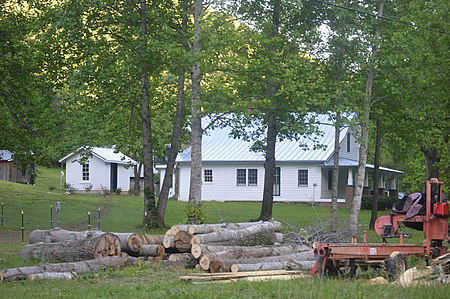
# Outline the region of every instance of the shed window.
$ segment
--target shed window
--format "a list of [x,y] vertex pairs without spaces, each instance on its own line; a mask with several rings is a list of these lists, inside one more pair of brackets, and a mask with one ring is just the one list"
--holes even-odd
[[204,172],[204,182],[213,182],[213,170],[211,169],[205,169]]
[[82,180],[85,181],[89,181],[89,164],[87,163],[82,165]]
[[303,169],[299,169],[298,172],[298,185],[299,187],[303,187],[308,186],[308,170]]
[[251,186],[257,186],[258,178],[258,170],[256,169],[248,169],[248,185]]
[[238,186],[245,186],[246,184],[246,169],[237,169],[236,184]]

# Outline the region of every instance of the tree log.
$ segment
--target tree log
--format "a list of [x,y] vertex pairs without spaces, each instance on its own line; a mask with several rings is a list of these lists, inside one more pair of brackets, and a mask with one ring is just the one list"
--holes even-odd
[[169,233],[175,236],[179,231],[186,231],[187,233],[189,225],[173,225],[167,233],[166,231],[166,234],[170,234]]
[[34,230],[30,233],[29,238],[29,243],[32,244],[40,242],[45,243],[56,243],[70,241],[81,240],[85,239],[90,238],[104,234],[104,232],[97,230],[76,231],[72,231],[66,230],[59,228],[48,230]]
[[141,248],[139,252],[138,251],[139,256],[151,256],[153,257],[160,256],[164,255],[165,251],[164,247],[161,245],[144,244]]
[[231,265],[231,272],[237,273],[236,272],[257,271],[279,270],[288,270],[287,261],[282,261],[284,262],[266,262],[262,263],[244,264],[235,264]]
[[36,243],[27,245],[22,248],[21,255],[22,259],[34,258],[39,260],[43,260],[59,262],[70,262],[94,259],[103,257],[120,255],[121,251],[120,241],[114,234],[106,233],[99,236],[91,238],[65,242],[55,243]]
[[171,248],[175,248],[175,236],[171,234],[166,234],[163,239],[163,245],[166,249]]
[[174,253],[169,256],[168,261],[171,262],[179,264],[181,264],[186,268],[194,268],[198,263],[197,259],[194,258],[192,254],[188,253]]
[[142,246],[145,242],[144,238],[142,235],[131,233],[112,233],[115,235],[119,238],[121,247],[124,252],[131,254],[139,252]]
[[229,250],[220,252],[211,253],[207,253],[203,254],[199,261],[200,266],[205,270],[208,270],[210,265],[211,261],[218,259],[222,260],[231,259],[243,259],[276,256],[289,254],[298,253],[306,251],[310,251],[310,247],[299,245],[286,245],[284,246],[276,246],[254,247],[245,247],[233,248]]
[[231,223],[211,224],[191,225],[189,226],[187,231],[192,235],[197,234],[201,234],[210,233],[218,231],[223,231],[229,229],[233,229],[233,230],[246,228],[249,227],[262,223],[262,221],[257,221],[259,222],[251,222]]
[[145,242],[145,244],[162,245],[163,245],[164,235],[152,235],[147,234],[143,235]]
[[281,223],[277,222],[261,222],[249,227],[242,229],[216,232],[205,234],[198,234],[193,236],[192,240],[192,244],[200,244],[220,242],[227,241],[236,240],[240,240],[244,241],[249,238],[253,236],[258,235],[262,237],[270,233],[274,235],[276,231],[281,230]]
[[75,278],[76,278],[76,274],[75,274],[71,272],[43,272],[41,273],[37,273],[28,275],[27,278],[28,280],[47,279],[62,279],[71,280]]
[[245,264],[274,262],[293,261],[297,262],[308,261],[314,261],[314,255],[312,250],[303,252],[285,255],[273,256],[264,257],[258,258],[236,259],[218,259],[211,261],[209,270],[214,273],[219,272],[227,272],[231,271],[231,266],[234,264]]
[[29,275],[34,274],[48,272],[70,272],[80,274],[102,270],[124,267],[125,263],[128,258],[127,254],[122,254],[119,256],[110,256],[97,259],[75,262],[64,263],[48,264],[37,266],[24,267],[4,269],[0,271],[0,281],[4,279],[7,280],[15,280],[26,279]]
[[180,231],[174,236],[175,244],[175,249],[176,247],[179,252],[190,252],[191,250],[191,245],[192,235],[185,231]]

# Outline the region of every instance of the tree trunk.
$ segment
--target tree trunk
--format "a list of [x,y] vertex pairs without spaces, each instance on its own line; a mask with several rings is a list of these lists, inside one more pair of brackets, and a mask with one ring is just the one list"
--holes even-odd
[[26,259],[33,258],[39,260],[61,262],[69,262],[86,260],[99,258],[103,257],[120,255],[121,251],[120,240],[116,235],[108,233],[103,234],[103,235],[87,239],[56,243],[38,243],[26,245],[21,251],[21,258]]
[[255,271],[282,270],[298,270],[309,271],[314,267],[315,261],[283,261],[279,262],[276,261],[272,262],[268,262],[249,264],[233,264],[231,267],[231,272],[236,273],[238,272]]
[[134,256],[140,256],[149,257],[147,256],[154,257],[161,256],[165,254],[165,250],[163,246],[161,245],[145,244],[143,245],[142,245],[139,251],[133,253],[129,255]]
[[[158,224],[157,217],[155,189],[154,189],[153,166],[153,155],[152,132],[151,123],[150,100],[149,92],[148,71],[146,65],[146,58],[145,53],[146,49],[143,48],[141,65],[142,72],[141,79],[141,84],[142,88],[141,93],[141,112],[143,137],[144,181],[144,223],[148,224],[151,228]],[[147,20],[146,18],[147,8],[145,0],[140,0],[140,16],[141,40],[144,45],[147,37]]]
[[200,61],[201,45],[200,41],[201,31],[200,21],[202,13],[202,0],[194,0],[194,39],[192,48],[194,60],[192,67],[192,85],[191,108],[191,170],[190,177],[189,204],[197,207],[201,204],[202,186],[202,127],[201,122],[200,97],[201,87],[200,83],[201,79],[201,66]]
[[29,243],[32,244],[40,242],[47,243],[53,243],[70,241],[81,240],[90,238],[102,235],[104,232],[96,230],[78,231],[72,231],[66,230],[59,228],[48,230],[35,230],[30,233],[29,238]]
[[231,230],[226,232],[215,232],[207,234],[201,234],[193,236],[192,240],[192,244],[210,243],[235,240],[240,240],[244,241],[252,236],[256,235],[274,233],[276,231],[280,230],[282,226],[280,222],[263,222],[244,229],[235,230]]
[[[265,172],[261,212],[258,220],[268,221],[272,219],[273,197],[274,178],[275,170],[275,154],[277,133],[276,118],[274,112],[269,111],[267,114],[267,140],[265,152],[265,161],[264,168]],[[272,25],[272,30],[271,37],[275,39],[279,34],[281,10],[281,0],[277,0],[273,2]],[[274,99],[278,91],[278,86],[273,78],[269,78],[268,97]],[[275,46],[271,46],[268,50],[271,52],[276,52],[277,50]]]
[[339,183],[339,156],[341,121],[341,114],[338,110],[336,113],[336,119],[334,125],[335,129],[334,152],[333,153],[334,162],[333,167],[332,190],[331,214],[331,230],[336,233],[337,229],[337,211],[338,207],[337,203],[339,186],[338,181]]
[[421,150],[425,157],[426,169],[426,173],[425,182],[430,179],[433,178],[439,178],[439,170],[438,163],[440,159],[438,152],[435,147],[422,147]]
[[[157,205],[160,224],[160,227],[165,227],[165,212],[169,195],[169,191],[172,185],[175,162],[180,146],[180,139],[182,127],[185,102],[185,95],[184,91],[185,85],[185,68],[180,67],[178,76],[177,102],[175,116],[173,122],[173,126],[170,149],[165,173],[159,197],[158,205]],[[182,15],[181,34],[186,34],[188,17],[187,16],[187,0],[181,1],[182,11]]]
[[369,229],[374,229],[375,222],[377,218],[378,211],[379,193],[379,187],[378,189],[380,179],[380,175],[381,143],[382,134],[381,129],[381,124],[379,116],[376,121],[376,131],[375,152],[374,163],[373,186],[373,202],[372,206],[371,217],[369,225]]
[[[370,65],[367,71],[366,92],[363,107],[363,112],[359,116],[360,118],[361,140],[359,152],[359,161],[352,203],[348,220],[348,225],[347,232],[349,236],[356,236],[358,230],[359,216],[361,205],[364,182],[368,148],[369,136],[369,128],[370,114],[372,102],[372,88],[375,69],[374,65]],[[374,61],[379,47],[380,37],[380,30],[378,25],[375,30],[375,42],[373,46],[371,61]],[[383,17],[384,4],[384,0],[380,0],[378,8],[378,16]]]
[[140,183],[140,177],[142,166],[142,164],[141,163],[137,163],[133,168],[135,179],[134,187],[133,189],[136,195],[140,194],[141,190]]
[[126,254],[115,256],[109,256],[96,259],[74,262],[50,264],[46,264],[38,266],[34,266],[14,268],[5,269],[0,271],[0,281],[4,279],[7,280],[17,280],[26,279],[29,275],[46,272],[72,272],[77,274],[81,274],[91,272],[102,270],[125,267],[125,263],[128,258]]
[[192,254],[188,253],[174,253],[169,256],[168,261],[173,262],[178,264],[182,264],[185,268],[194,268],[197,264],[198,263],[197,259],[194,258]]

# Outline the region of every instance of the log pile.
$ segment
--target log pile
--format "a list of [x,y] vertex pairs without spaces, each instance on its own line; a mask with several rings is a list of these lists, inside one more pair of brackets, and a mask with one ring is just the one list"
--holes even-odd
[[[59,262],[59,264],[49,264],[28,269],[23,268],[7,269],[0,271],[0,279],[32,279],[47,278],[72,279],[78,274],[110,267],[121,267],[129,265],[139,265],[152,262],[160,262],[164,265],[180,265],[187,268],[195,268],[215,273],[222,272],[235,273],[229,279],[235,280],[244,277],[241,273],[270,271],[275,270],[294,275],[292,271],[299,271],[310,270],[314,263],[314,257],[310,248],[304,245],[283,244],[284,236],[281,232],[282,227],[281,223],[275,221],[265,222],[254,222],[194,225],[174,225],[163,235],[142,235],[131,233],[107,233],[95,230],[77,232],[59,229],[33,231],[30,235],[30,244],[25,246],[22,250],[21,255],[24,259],[31,258],[48,262]],[[111,264],[105,265],[109,259]]]

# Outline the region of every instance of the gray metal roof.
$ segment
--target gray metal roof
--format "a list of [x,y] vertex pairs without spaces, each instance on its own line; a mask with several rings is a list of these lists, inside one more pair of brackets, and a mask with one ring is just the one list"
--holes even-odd
[[0,161],[12,161],[13,159],[13,155],[10,151],[6,150],[0,150]]
[[[339,158],[339,166],[346,167],[357,167],[359,164],[359,162],[357,161]],[[380,166],[379,169],[384,172],[387,172],[399,174],[404,174],[404,172],[399,170],[389,168]],[[333,167],[334,161],[334,159],[330,159],[324,166]],[[374,169],[374,165],[373,164],[369,164],[367,163],[365,168]]]
[[[203,135],[202,142],[202,161],[239,161],[243,162],[248,161],[265,161],[263,153],[257,153],[250,150],[252,143],[243,140],[230,137],[231,128],[226,127],[224,128],[214,128]],[[320,136],[316,135],[310,136],[317,139],[319,144],[325,145],[326,148],[314,149],[314,142],[310,138],[306,138],[298,141],[294,140],[288,140],[278,141],[276,145],[276,152],[275,157],[277,161],[327,161],[333,153],[334,141],[334,128],[328,120],[327,116],[323,115],[319,117],[320,123],[318,126],[319,131],[324,132]],[[191,146],[178,155],[177,162],[190,162],[191,158]],[[340,143],[345,138],[347,130],[345,127],[340,135]],[[206,119],[202,121],[206,124],[208,122]],[[306,145],[306,148],[300,145]]]
[[[118,152],[113,148],[91,147],[93,148],[90,148],[92,155],[97,157],[105,162],[110,163],[126,164],[130,163],[132,164],[136,164],[136,162],[129,157],[120,152]],[[75,154],[77,154],[85,148],[83,147],[82,147],[60,159],[59,162],[62,163]]]

